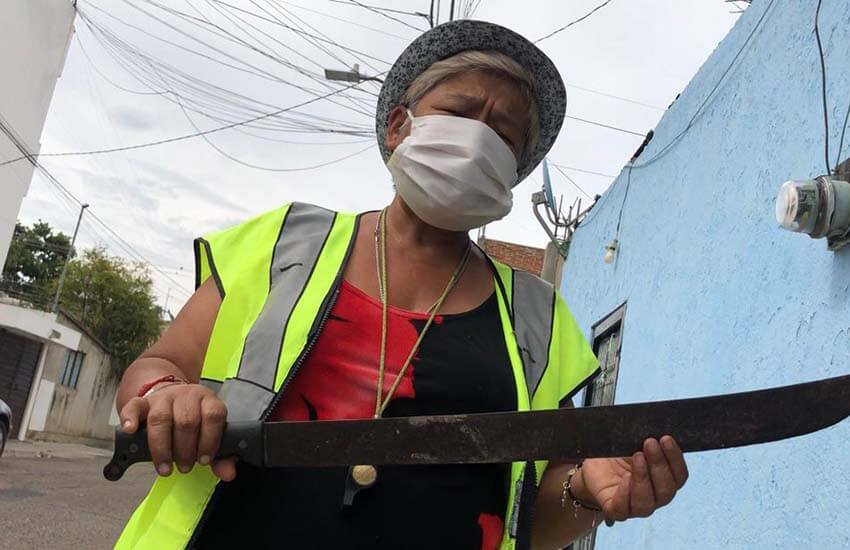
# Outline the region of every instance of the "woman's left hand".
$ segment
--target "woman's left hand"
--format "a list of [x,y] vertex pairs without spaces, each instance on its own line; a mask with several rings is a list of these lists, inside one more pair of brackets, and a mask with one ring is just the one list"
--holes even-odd
[[688,472],[682,451],[672,437],[664,436],[659,440],[647,439],[644,443],[642,452],[637,452],[629,458],[605,458],[585,460],[573,482],[574,494],[578,501],[598,505],[609,524],[635,517],[648,517],[657,509],[669,503],[685,483],[688,477]]

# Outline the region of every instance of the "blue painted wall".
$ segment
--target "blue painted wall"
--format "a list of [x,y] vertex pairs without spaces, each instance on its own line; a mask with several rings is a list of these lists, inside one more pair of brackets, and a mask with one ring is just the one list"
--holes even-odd
[[[633,170],[619,234],[620,249],[615,265],[603,264],[604,245],[613,238],[629,175],[626,167],[575,234],[561,285],[572,311],[589,338],[592,325],[627,299],[617,402],[622,403],[749,390],[850,373],[850,248],[833,254],[822,241],[778,229],[773,214],[775,194],[783,181],[813,177],[825,173],[819,65],[813,29],[815,1],[775,0],[759,29],[690,130],[656,162]],[[691,480],[674,502],[647,520],[635,520],[599,531],[598,549],[759,548],[850,549],[850,420],[831,429],[793,440],[749,448],[689,455]],[[652,142],[635,165],[651,159],[682,131],[718,81],[770,3],[756,0],[662,119]],[[826,55],[833,162],[850,90],[850,1],[823,0],[821,29]]]

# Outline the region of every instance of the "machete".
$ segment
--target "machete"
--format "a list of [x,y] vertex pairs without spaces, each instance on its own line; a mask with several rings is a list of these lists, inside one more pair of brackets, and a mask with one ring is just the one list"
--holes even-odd
[[[641,448],[645,438],[672,435],[684,452],[722,449],[775,441],[818,431],[835,424],[850,415],[850,375],[799,384],[749,392],[685,399],[622,405],[521,412],[386,418],[382,419],[280,422],[230,422],[225,428],[218,457],[234,457],[256,466],[322,467],[326,466],[482,463],[504,463],[529,460],[573,461],[586,458],[628,456]],[[119,480],[130,465],[151,460],[144,428],[127,435],[117,428],[114,455],[103,471],[106,479]]]

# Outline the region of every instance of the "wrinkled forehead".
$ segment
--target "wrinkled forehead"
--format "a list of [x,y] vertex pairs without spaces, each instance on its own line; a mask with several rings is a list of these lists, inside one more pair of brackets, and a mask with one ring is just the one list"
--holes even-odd
[[492,71],[479,71],[475,70],[452,75],[435,84],[421,96],[420,101],[437,99],[449,100],[470,110],[483,107],[488,103],[492,103],[500,110],[520,114],[528,109],[533,99],[528,87],[510,76]]

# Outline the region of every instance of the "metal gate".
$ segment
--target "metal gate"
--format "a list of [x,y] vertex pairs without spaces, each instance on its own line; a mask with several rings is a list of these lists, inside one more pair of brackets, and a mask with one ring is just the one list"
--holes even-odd
[[12,411],[14,425],[18,425],[22,416],[30,390],[43,343],[0,329],[0,398],[8,404]]

